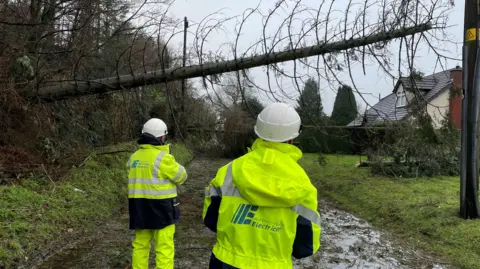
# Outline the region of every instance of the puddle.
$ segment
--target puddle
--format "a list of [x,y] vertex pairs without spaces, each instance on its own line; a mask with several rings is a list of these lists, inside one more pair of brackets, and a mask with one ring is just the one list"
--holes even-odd
[[366,222],[349,213],[334,209],[321,210],[322,216],[322,220],[321,251],[313,256],[305,259],[294,261],[294,268],[326,268],[335,269],[358,268],[373,269],[382,268],[396,268],[400,269],[407,268],[446,269],[446,267],[425,261],[425,257],[416,257],[414,253],[405,250],[401,247],[393,244],[389,241],[388,236],[376,230]]

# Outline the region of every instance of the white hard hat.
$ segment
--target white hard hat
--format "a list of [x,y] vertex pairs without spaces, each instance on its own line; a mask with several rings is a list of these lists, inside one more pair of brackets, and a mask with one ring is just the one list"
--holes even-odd
[[298,137],[301,130],[301,121],[300,117],[294,108],[285,103],[273,103],[265,107],[258,116],[254,130],[257,136],[267,141],[276,142],[285,142]]
[[157,118],[150,118],[143,126],[142,133],[148,133],[158,138],[167,134],[168,134],[167,127],[164,121],[161,120]]

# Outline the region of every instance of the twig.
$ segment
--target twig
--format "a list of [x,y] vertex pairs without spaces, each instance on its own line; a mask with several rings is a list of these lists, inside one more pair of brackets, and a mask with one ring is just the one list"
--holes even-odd
[[18,211],[29,210],[33,210],[33,208],[12,208],[8,210],[14,211]]
[[98,153],[98,155],[116,154],[121,153],[131,153],[135,151],[129,150],[119,150],[117,151],[106,152]]
[[47,171],[44,165],[42,164],[41,166],[45,174],[54,186],[53,190],[51,191],[55,191],[56,187],[56,184],[55,183],[50,176]]
[[91,153],[88,157],[87,155],[87,159],[86,157],[83,162],[78,166],[79,168],[83,166],[84,164],[85,166],[85,163],[92,157]]
[[422,255],[418,253],[413,249],[408,247],[405,247],[408,249],[416,256],[420,259],[423,260],[427,260],[431,262],[433,262],[437,264],[442,264],[446,265],[447,263],[436,260],[438,259],[433,258],[423,255]]

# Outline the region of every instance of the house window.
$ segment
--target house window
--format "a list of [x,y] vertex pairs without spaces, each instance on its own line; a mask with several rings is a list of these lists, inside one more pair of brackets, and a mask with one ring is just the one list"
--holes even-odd
[[401,107],[406,106],[407,102],[406,94],[404,90],[403,89],[399,89],[397,92],[397,96],[396,107]]

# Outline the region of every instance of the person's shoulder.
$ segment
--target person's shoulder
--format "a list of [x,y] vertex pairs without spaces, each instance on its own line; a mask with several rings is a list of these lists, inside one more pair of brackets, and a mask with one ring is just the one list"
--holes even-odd
[[138,155],[141,151],[141,149],[136,149],[132,154],[131,152],[130,158],[133,156]]
[[305,170],[301,165],[297,163],[297,166],[298,172],[302,174],[302,176],[310,180],[310,178]]
[[316,192],[316,188],[313,184],[309,176],[305,170],[300,164],[296,163],[295,167],[296,171],[296,172],[303,183],[304,184],[310,189],[313,191],[315,190]]
[[163,160],[170,162],[176,162],[176,158],[174,157],[175,156],[167,152],[162,152],[164,153],[162,159]]
[[251,151],[247,153],[230,161],[230,162],[221,168],[223,168],[227,169],[230,164],[232,166],[232,170],[241,167],[243,162],[253,154],[253,152]]
[[217,173],[218,175],[218,173],[226,171],[229,167],[230,166],[234,167],[233,166],[233,162],[234,164],[235,159],[234,159],[223,165],[219,168],[218,167]]
[[233,169],[237,168],[239,163],[242,162],[245,155],[242,156],[231,160],[225,164],[220,167],[217,171],[217,176],[220,175],[225,175],[229,167],[233,170]]
[[309,178],[304,168],[300,165],[298,161],[291,158],[287,158],[282,160],[282,164],[287,165],[291,171],[298,175],[302,177]]

